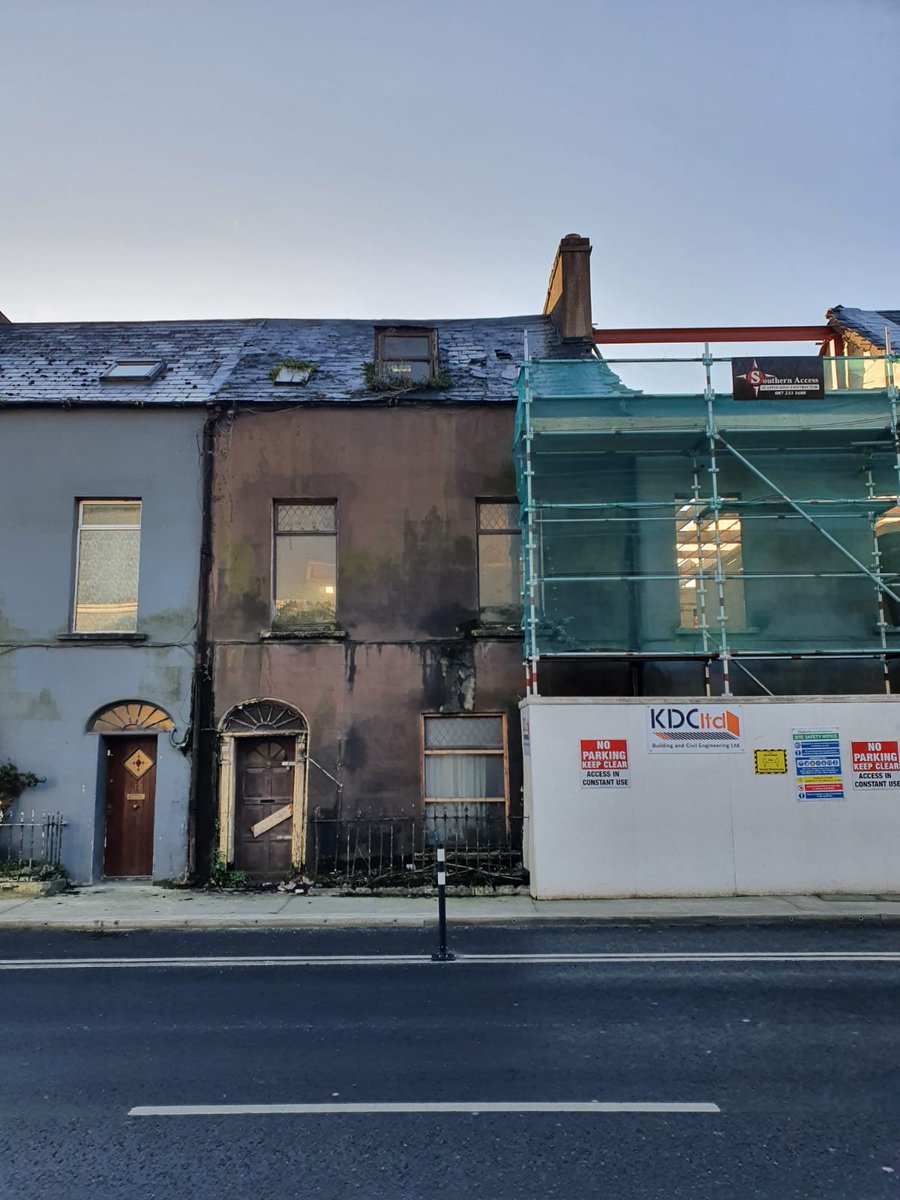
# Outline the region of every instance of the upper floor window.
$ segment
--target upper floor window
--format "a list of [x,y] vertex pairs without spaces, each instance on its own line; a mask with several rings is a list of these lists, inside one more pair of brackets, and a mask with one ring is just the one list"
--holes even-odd
[[521,617],[521,533],[518,502],[485,500],[478,503],[478,583],[480,620],[486,624],[517,624]]
[[376,329],[376,372],[378,377],[385,380],[395,379],[402,384],[426,382],[437,376],[438,353],[436,330],[424,328],[398,327]]
[[[706,624],[713,627],[718,621],[718,594],[715,579],[717,567],[717,531],[718,535],[718,553],[721,557],[725,608],[729,626],[736,629],[744,628],[746,624],[742,553],[742,520],[736,511],[721,511],[717,519],[702,502],[678,501],[676,505],[676,560],[679,580],[680,624],[683,629],[695,629],[701,626],[700,578],[704,583],[703,594]],[[736,497],[726,497],[724,502],[735,501]]]
[[279,501],[274,504],[274,622],[276,626],[286,627],[334,623],[336,610],[336,502]]
[[73,628],[75,632],[134,632],[137,627],[137,609],[141,516],[141,502],[137,500],[81,500],[78,505],[78,519],[75,598]]

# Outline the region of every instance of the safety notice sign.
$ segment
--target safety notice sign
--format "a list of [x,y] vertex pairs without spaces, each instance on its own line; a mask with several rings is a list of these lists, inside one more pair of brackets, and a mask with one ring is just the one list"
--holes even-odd
[[851,761],[854,788],[883,790],[900,788],[900,754],[898,754],[898,741],[851,741]]
[[830,800],[840,800],[844,798],[839,732],[835,730],[793,730],[794,761],[796,780],[796,798],[803,801]]
[[605,739],[589,740],[581,739],[580,744],[581,750],[582,788],[617,788],[629,786],[629,768],[627,739]]
[[754,751],[754,766],[756,775],[778,775],[787,774],[787,750],[779,748],[759,749]]

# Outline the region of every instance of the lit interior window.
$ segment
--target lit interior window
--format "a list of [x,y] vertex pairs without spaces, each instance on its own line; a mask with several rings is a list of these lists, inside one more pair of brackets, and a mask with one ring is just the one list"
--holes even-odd
[[274,626],[282,628],[334,623],[336,610],[336,550],[337,546],[336,503],[330,502],[277,501],[275,505],[274,543]]
[[[877,536],[890,532],[894,533],[900,530],[900,506],[893,506],[876,518],[875,531]],[[875,497],[876,500],[884,498],[879,497]]]
[[740,628],[747,624],[742,580],[734,577],[743,574],[742,549],[742,521],[735,512],[722,512],[717,521],[705,506],[692,502],[678,504],[676,510],[676,559],[679,578],[680,623],[682,628],[691,629],[701,626],[701,608],[698,581],[703,576],[705,584],[706,621],[708,625],[715,625],[718,615],[718,601],[715,580],[717,562],[716,531],[717,525],[724,583],[726,613],[731,627]]

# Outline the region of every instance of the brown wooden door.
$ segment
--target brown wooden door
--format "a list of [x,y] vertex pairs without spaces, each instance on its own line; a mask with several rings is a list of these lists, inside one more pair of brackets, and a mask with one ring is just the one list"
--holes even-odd
[[153,867],[153,839],[157,744],[157,737],[112,737],[105,739],[107,772],[106,779],[106,810],[104,872],[105,877],[124,877],[151,876]]
[[294,759],[295,743],[294,738],[236,738],[236,787],[235,866],[256,878],[282,878],[290,872],[293,822],[292,811],[294,780],[294,767],[282,765]]

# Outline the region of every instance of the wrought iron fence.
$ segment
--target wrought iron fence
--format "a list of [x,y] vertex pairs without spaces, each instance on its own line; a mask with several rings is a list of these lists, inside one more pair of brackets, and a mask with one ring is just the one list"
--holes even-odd
[[437,845],[445,846],[448,886],[483,887],[514,886],[528,882],[522,856],[524,818],[484,815],[482,805],[454,807],[454,812],[429,811],[425,816],[381,818],[331,818],[315,813],[312,824],[311,874],[317,883],[374,887],[428,887],[433,885]]
[[44,865],[56,869],[60,867],[62,848],[62,835],[65,823],[60,813],[38,815],[32,810],[30,817],[23,813],[16,817],[7,817],[0,822],[0,863],[20,863],[30,868]]

